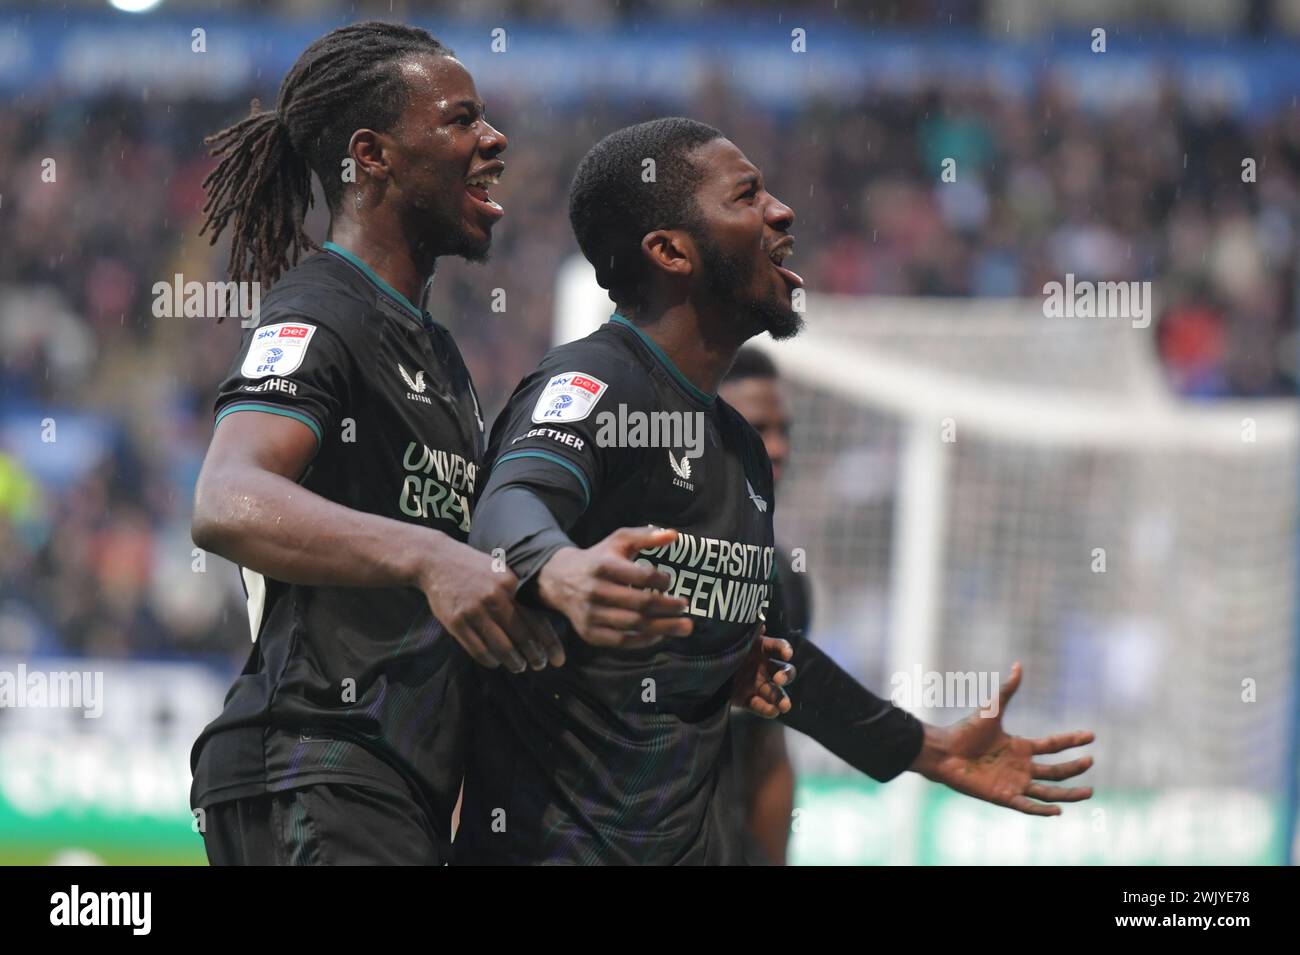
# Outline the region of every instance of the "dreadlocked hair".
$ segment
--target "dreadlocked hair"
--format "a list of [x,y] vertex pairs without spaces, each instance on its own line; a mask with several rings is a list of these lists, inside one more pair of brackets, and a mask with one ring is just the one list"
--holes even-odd
[[343,193],[342,167],[353,132],[361,127],[386,132],[394,126],[407,106],[408,88],[399,66],[411,55],[453,56],[452,51],[423,29],[373,20],[337,28],[306,47],[282,82],[275,111],[263,111],[255,98],[249,117],[203,140],[219,163],[203,182],[207,197],[202,211],[207,216],[199,235],[210,232],[213,245],[229,224],[233,229],[228,272],[232,282],[255,281],[267,288],[306,251],[320,248],[302,228],[312,203],[311,172],[319,178],[330,213],[338,212]]

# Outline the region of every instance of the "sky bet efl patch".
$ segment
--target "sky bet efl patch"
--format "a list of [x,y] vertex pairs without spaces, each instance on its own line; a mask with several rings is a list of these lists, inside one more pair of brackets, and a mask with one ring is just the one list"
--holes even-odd
[[241,369],[244,378],[262,378],[270,375],[287,376],[300,367],[317,326],[300,323],[282,323],[257,329]]
[[608,386],[604,382],[582,373],[570,372],[552,377],[541,393],[532,413],[532,422],[537,423],[576,422],[586,418]]

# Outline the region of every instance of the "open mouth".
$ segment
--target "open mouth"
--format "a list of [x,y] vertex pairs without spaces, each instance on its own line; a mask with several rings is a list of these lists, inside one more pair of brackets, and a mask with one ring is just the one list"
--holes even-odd
[[793,238],[788,237],[769,250],[768,257],[777,271],[791,288],[800,288],[804,287],[804,281],[799,274],[783,266],[784,260],[790,255],[793,249]]
[[501,168],[496,168],[475,174],[466,181],[466,192],[481,208],[482,213],[491,218],[500,218],[504,213],[504,208],[490,197],[489,189],[499,183]]

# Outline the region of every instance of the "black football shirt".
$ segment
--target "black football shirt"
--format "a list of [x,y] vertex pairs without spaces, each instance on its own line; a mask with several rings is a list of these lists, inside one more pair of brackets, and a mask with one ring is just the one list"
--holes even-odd
[[[476,520],[495,507],[492,490],[510,485],[532,487],[545,496],[567,495],[579,517],[565,530],[578,547],[590,546],[620,527],[653,524],[680,530],[679,542],[638,556],[673,579],[667,592],[688,599],[694,634],[642,650],[606,650],[581,642],[564,619],[556,617],[568,658],[563,667],[515,675],[497,671],[478,671],[484,694],[475,724],[456,848],[457,863],[724,863],[737,848],[727,834],[726,805],[715,797],[726,735],[731,682],[755,636],[775,587],[771,469],[760,438],[734,409],[692,385],[651,339],[618,314],[591,336],[551,351],[538,369],[521,383],[494,427],[488,453],[492,470]],[[511,566],[527,584],[549,553],[520,564],[510,553]],[[473,535],[471,542],[487,550],[493,541]],[[510,515],[493,512],[492,524],[510,521]]]
[[[205,729],[193,748],[193,806],[318,783],[348,783],[413,793],[440,828],[449,817],[459,783],[469,658],[435,620],[419,590],[308,586],[282,582],[241,567],[248,600],[252,651],[219,716]],[[319,452],[299,481],[304,488],[348,508],[425,526],[465,542],[481,463],[483,428],[469,375],[450,334],[344,249],[331,244],[285,274],[263,300],[260,324],[248,330],[216,401],[216,428],[231,413],[256,412],[291,417],[312,429]]]

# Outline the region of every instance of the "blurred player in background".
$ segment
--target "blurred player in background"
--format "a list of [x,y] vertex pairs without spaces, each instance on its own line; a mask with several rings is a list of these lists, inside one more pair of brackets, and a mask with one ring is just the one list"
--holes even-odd
[[[196,543],[241,565],[254,647],[219,716],[194,746],[192,806],[201,810],[206,851],[213,864],[440,863],[449,840],[449,817],[460,779],[461,713],[470,659],[515,671],[564,662],[553,634],[513,604],[514,579],[466,544],[482,446],[482,423],[469,374],[449,333],[415,305],[440,256],[485,259],[501,208],[487,193],[504,168],[505,137],[488,123],[472,78],[446,47],[423,30],[373,21],[336,29],[307,48],[284,79],[275,111],[257,113],[210,139],[222,162],[208,179],[207,225],[215,236],[232,227],[231,279],[271,284],[258,326],[248,331],[217,399],[215,430],[196,490],[192,529]],[[324,249],[280,275],[314,244],[302,230],[315,172],[332,214]]]
[[[801,684],[784,719],[874,779],[887,780],[909,768],[971,795],[1039,816],[1061,812],[1049,802],[1087,799],[1091,789],[1043,786],[1035,780],[1070,778],[1089,767],[1089,757],[1050,767],[1032,759],[1091,741],[1086,731],[1037,740],[1009,737],[1000,718],[1021,677],[1018,664],[1003,687],[997,716],[934,728],[870,693],[783,620],[774,567],[772,466],[757,434],[716,392],[743,342],[765,330],[778,339],[794,335],[802,323],[791,302],[802,280],[782,264],[792,245],[793,211],[766,191],[761,172],[715,129],[687,119],[663,119],[618,130],[597,144],[580,163],[570,194],[570,216],[580,246],[619,310],[587,338],[553,349],[517,389],[494,426],[487,459],[492,470],[475,516],[472,544],[503,556],[520,580],[519,598],[563,615],[569,665],[514,677],[483,671],[484,694],[468,762],[456,860],[474,863],[723,863],[737,861],[717,791],[730,699],[755,671],[768,692],[779,674],[753,658],[759,622],[792,641]],[[668,642],[631,649],[606,646],[615,635],[640,623],[635,610],[672,611],[669,600],[691,616],[669,624]],[[653,570],[666,594],[638,592]],[[627,525],[658,525],[679,531],[632,530]],[[655,440],[645,425],[661,421]]]
[[[734,836],[743,846],[743,860],[748,864],[786,865],[788,839],[794,802],[795,775],[786,749],[784,725],[776,721],[762,719],[744,708],[733,709],[730,727],[731,744],[723,757],[730,761]],[[789,457],[791,417],[785,390],[774,362],[763,352],[749,345],[740,349],[717,394],[736,411],[757,431],[771,462],[774,487],[779,495],[782,475]],[[813,618],[811,595],[804,572],[796,570],[789,550],[776,546],[775,565],[784,604],[786,626],[807,636]]]

